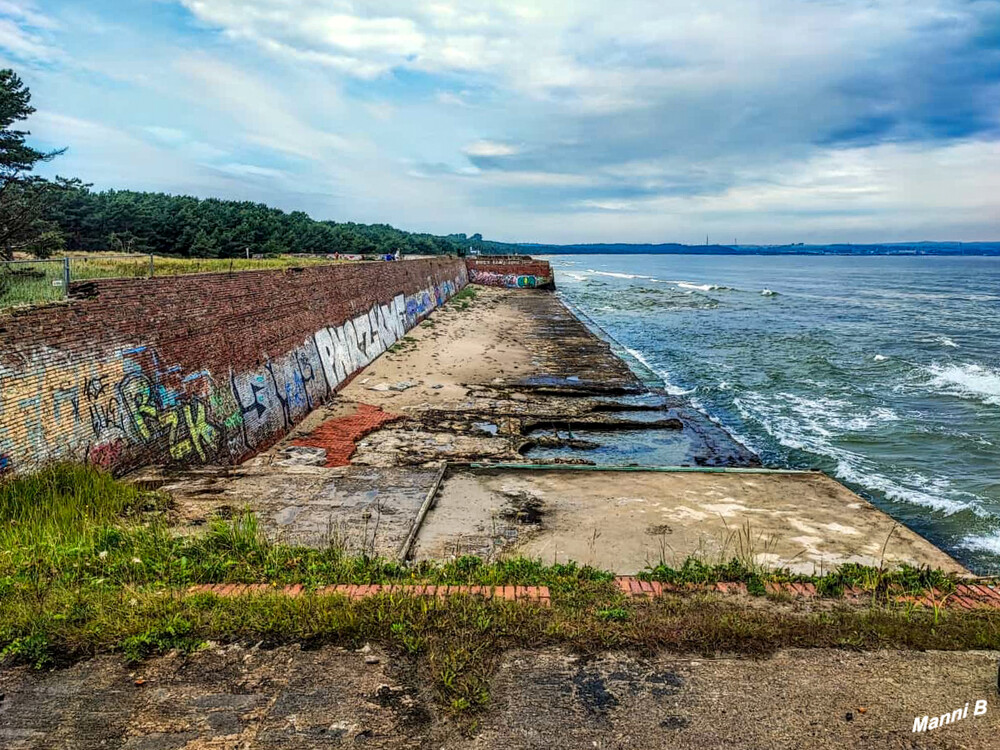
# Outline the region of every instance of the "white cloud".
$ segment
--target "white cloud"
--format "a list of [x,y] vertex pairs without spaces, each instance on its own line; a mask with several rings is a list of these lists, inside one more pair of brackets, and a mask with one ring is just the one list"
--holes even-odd
[[515,146],[501,142],[486,140],[480,140],[469,144],[462,151],[469,156],[490,157],[498,157],[516,155],[520,150]]
[[197,87],[190,93],[199,105],[222,110],[244,130],[242,137],[246,142],[290,155],[308,159],[326,156],[330,151],[347,149],[352,145],[347,139],[333,132],[315,127],[296,114],[305,102],[293,101],[270,85],[261,77],[252,75],[243,70],[216,58],[202,54],[181,58],[174,66]]
[[94,8],[85,29],[71,21],[71,0],[46,0],[46,17],[28,5],[0,0],[0,42],[3,59],[23,70],[38,103],[63,114],[42,127],[49,144],[72,147],[54,168],[109,187],[150,186],[252,198],[330,218],[388,222],[433,232],[480,231],[501,239],[569,241],[703,239],[706,231],[757,241],[824,239],[877,240],[902,235],[965,238],[1000,233],[1000,217],[990,203],[998,188],[996,78],[983,47],[995,23],[984,4],[947,0],[856,0],[747,2],[688,0],[555,3],[523,0],[160,0],[186,6],[191,18],[150,32],[145,5],[125,3],[113,15]]
[[38,61],[49,61],[57,59],[60,55],[59,50],[45,43],[40,36],[27,30],[13,20],[6,18],[0,18],[0,47],[19,60]]

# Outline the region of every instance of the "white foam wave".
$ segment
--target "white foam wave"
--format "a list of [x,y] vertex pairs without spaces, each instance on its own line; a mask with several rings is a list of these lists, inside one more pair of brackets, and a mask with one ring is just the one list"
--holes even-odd
[[692,282],[682,281],[670,281],[666,283],[674,283],[678,288],[704,292],[725,290],[728,288],[722,285],[710,284],[697,284]]
[[633,279],[656,280],[652,277],[638,274],[630,274],[617,272],[603,271],[599,271],[592,269],[587,269],[587,273],[608,277],[633,280]]
[[700,284],[692,281],[682,280],[664,280],[651,276],[640,274],[632,274],[620,272],[606,271],[600,271],[593,269],[587,269],[587,274],[630,280],[643,280],[663,284],[669,284],[690,292],[694,291],[705,292],[730,290],[731,288],[724,285],[709,283]]
[[1000,534],[992,535],[970,535],[965,537],[956,545],[961,548],[973,551],[988,552],[1000,556]]
[[669,379],[669,373],[656,367],[644,357],[642,353],[629,347],[622,345],[626,352],[638,361],[651,372],[660,378],[664,385],[664,390],[671,395],[689,395],[695,392],[696,388],[686,390],[678,387],[672,384]]
[[896,421],[900,417],[891,410],[880,406],[863,413],[848,414],[849,403],[844,400],[824,397],[808,398],[786,393],[777,394],[773,400],[754,392],[745,392],[733,402],[744,419],[761,424],[766,432],[784,446],[824,456],[836,462],[835,475],[840,479],[883,494],[887,498],[894,501],[924,507],[949,515],[966,509],[984,517],[990,515],[982,509],[975,495],[955,490],[946,479],[910,472],[891,477],[881,473],[878,465],[861,455],[837,445],[836,440],[845,432],[862,432],[887,421]]
[[764,296],[775,296],[778,294],[768,288],[766,288],[761,291],[761,295]]
[[936,344],[942,346],[950,348],[960,348],[958,344],[949,337],[943,334],[927,334],[925,335],[921,335],[917,340],[924,343]]
[[873,356],[873,360],[877,362],[882,362],[888,360],[889,358],[888,356],[880,354],[876,354]]
[[966,399],[975,400],[991,405],[1000,406],[1000,371],[991,369],[975,363],[934,365],[923,368],[932,376],[927,386],[941,393]]

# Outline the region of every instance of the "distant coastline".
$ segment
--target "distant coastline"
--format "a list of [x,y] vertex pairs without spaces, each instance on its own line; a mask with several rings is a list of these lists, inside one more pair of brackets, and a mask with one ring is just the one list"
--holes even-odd
[[650,244],[607,243],[599,244],[553,245],[530,243],[520,243],[516,246],[523,252],[544,255],[569,254],[685,254],[708,255],[857,255],[992,256],[1000,256],[1000,242],[912,242],[908,243],[893,243],[808,245],[803,243],[780,245],[687,245],[676,243]]

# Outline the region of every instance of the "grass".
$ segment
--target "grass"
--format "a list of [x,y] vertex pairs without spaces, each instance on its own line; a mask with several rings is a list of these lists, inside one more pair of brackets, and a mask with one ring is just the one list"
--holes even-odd
[[[702,593],[645,600],[626,599],[615,585],[611,573],[573,564],[547,566],[533,560],[511,559],[488,563],[469,556],[448,562],[408,565],[366,556],[349,556],[338,548],[310,549],[267,542],[252,515],[244,514],[229,522],[217,521],[199,536],[177,537],[165,523],[169,510],[160,496],[119,481],[93,468],[63,465],[0,483],[0,648],[6,661],[44,668],[102,652],[115,652],[132,662],[174,649],[193,652],[209,641],[359,645],[369,641],[421,662],[432,674],[441,705],[458,714],[475,710],[488,702],[491,673],[506,649],[557,646],[588,652],[604,649],[674,650],[680,652],[765,654],[784,647],[1000,649],[1000,613],[993,611],[929,611],[875,600],[866,609],[834,603],[820,611],[759,607]],[[513,584],[550,586],[551,608],[458,596],[444,600],[385,593],[352,602],[343,596],[315,594],[315,587],[332,583],[385,583],[410,581],[484,585]],[[275,594],[227,599],[208,594],[184,595],[190,584],[223,582],[304,583],[308,593],[294,599]],[[727,568],[688,561],[677,570],[659,566],[646,572],[646,577],[679,582],[696,582],[766,575],[733,561]],[[885,581],[869,569],[844,567],[836,580],[879,587]],[[938,574],[910,570],[899,579],[913,585],[940,585]]]
[[[35,304],[59,300],[65,297],[63,282],[63,262],[60,258],[43,261],[20,262],[11,264],[0,262],[0,308],[24,304]],[[153,256],[153,276],[167,276],[211,272],[234,272],[250,270],[269,270],[347,262],[328,259],[322,256],[296,255],[283,255],[258,259],[234,258],[182,258]],[[70,260],[70,276],[72,281],[107,278],[144,278],[150,275],[150,256],[139,254],[128,256],[106,253],[67,253]]]
[[477,297],[477,291],[470,285],[468,285],[450,298],[447,303],[460,311],[465,311]]

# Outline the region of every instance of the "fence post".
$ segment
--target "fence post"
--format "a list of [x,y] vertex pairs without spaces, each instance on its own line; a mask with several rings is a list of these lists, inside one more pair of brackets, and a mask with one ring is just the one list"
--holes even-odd
[[69,289],[71,277],[70,260],[68,256],[63,258],[63,279],[64,297],[68,298],[69,294]]
[[152,253],[150,253],[149,258],[149,276],[151,279],[154,275],[154,257]]

